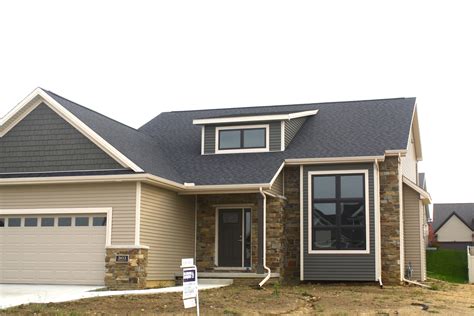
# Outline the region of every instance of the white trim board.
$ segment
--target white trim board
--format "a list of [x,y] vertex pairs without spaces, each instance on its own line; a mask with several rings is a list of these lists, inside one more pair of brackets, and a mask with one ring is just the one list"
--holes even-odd
[[304,204],[303,206],[304,198],[304,183],[303,185],[304,176],[303,165],[300,165],[300,280],[303,281],[304,279],[304,231],[304,217],[303,219],[304,211]]
[[296,112],[287,114],[263,115],[244,116],[246,115],[235,117],[211,118],[203,119],[196,119],[192,121],[194,125],[216,124],[227,123],[240,123],[262,121],[272,121],[289,120],[297,118],[315,115],[317,114],[319,110],[311,110],[307,111]]
[[136,200],[135,221],[135,245],[140,245],[141,215],[141,191],[142,193],[141,186],[141,182],[137,182],[136,185]]
[[[70,124],[101,149],[109,155],[120,164],[124,167],[129,168],[136,172],[143,172],[143,170],[124,155],[84,123],[55,100],[45,91],[41,88],[37,88],[24,99],[11,111],[3,118],[0,121],[0,137],[2,137],[40,104],[44,103],[56,113]],[[19,113],[22,113],[12,121],[10,120]]]
[[106,242],[105,247],[111,247],[112,223],[112,208],[106,208],[100,207],[102,208],[58,208],[36,209],[0,209],[0,215],[41,215],[64,214],[98,214],[105,213],[107,217],[106,234]]
[[[308,235],[308,254],[356,254],[370,254],[370,209],[369,186],[369,172],[365,169],[361,169],[357,170],[351,169],[353,170],[342,170],[320,171],[308,171],[307,176],[308,197],[307,197]],[[366,246],[366,250],[313,250],[312,247],[312,200],[312,183],[311,179],[313,175],[339,175],[342,174],[364,174],[365,198],[365,202]]]

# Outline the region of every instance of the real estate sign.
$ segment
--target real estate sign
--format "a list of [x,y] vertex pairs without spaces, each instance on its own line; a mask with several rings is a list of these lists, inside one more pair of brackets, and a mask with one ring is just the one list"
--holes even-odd
[[183,299],[184,307],[187,308],[197,307],[197,313],[199,316],[199,304],[198,289],[197,268],[193,263],[193,259],[182,259],[183,279]]

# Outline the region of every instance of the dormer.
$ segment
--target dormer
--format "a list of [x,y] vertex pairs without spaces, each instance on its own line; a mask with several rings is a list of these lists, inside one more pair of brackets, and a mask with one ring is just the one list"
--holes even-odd
[[258,153],[284,151],[309,116],[317,115],[318,109],[305,111],[295,112],[235,115],[207,118],[202,118],[193,120],[193,125],[200,125],[202,129],[201,138],[201,154],[205,155],[214,154]]

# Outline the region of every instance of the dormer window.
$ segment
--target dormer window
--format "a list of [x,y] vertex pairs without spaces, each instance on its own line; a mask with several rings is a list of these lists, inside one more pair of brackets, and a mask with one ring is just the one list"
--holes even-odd
[[269,151],[269,132],[268,134],[269,125],[249,125],[247,126],[234,126],[216,127],[216,153],[228,153],[251,152],[262,152]]
[[258,153],[284,151],[303,125],[308,117],[316,115],[319,111],[316,109],[296,112],[257,113],[242,115],[232,115],[217,117],[194,119],[192,124],[201,126],[201,155],[220,154],[251,153]]

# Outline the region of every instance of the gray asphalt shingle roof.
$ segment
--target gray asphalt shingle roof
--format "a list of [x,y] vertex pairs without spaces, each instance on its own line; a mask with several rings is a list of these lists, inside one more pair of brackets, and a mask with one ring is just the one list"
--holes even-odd
[[[368,156],[383,155],[386,150],[406,149],[416,98],[405,98],[344,102],[220,109],[168,112],[162,113],[137,130],[122,124],[52,93],[48,92],[53,98],[125,155],[147,172],[178,182],[193,182],[197,185],[269,183],[285,159],[294,158],[314,158]],[[193,125],[193,119],[229,116],[299,112],[319,109],[318,115],[310,116],[284,152],[213,155],[201,155],[201,127]]]
[[433,204],[433,225],[434,231],[438,230],[450,216],[454,213],[459,217],[474,231],[474,203],[445,203],[441,204]]

